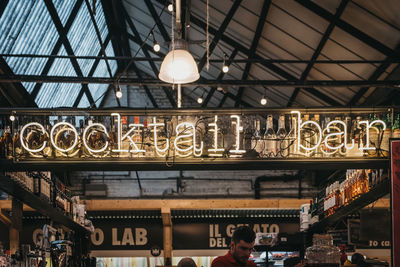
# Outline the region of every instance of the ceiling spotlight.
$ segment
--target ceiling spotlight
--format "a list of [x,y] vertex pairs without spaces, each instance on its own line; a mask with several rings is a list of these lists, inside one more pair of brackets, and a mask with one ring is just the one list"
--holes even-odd
[[118,86],[115,94],[118,99],[122,98],[123,95],[122,90],[120,87],[121,86]]
[[14,115],[10,115],[10,118],[9,116],[10,121],[13,121],[11,122],[15,121],[15,116]]
[[203,98],[201,95],[199,98],[198,96],[197,102],[198,104],[202,104],[203,102]]
[[172,12],[173,10],[173,6],[174,5],[170,4],[168,6],[168,11]]
[[267,104],[267,100],[265,96],[264,95],[260,101],[261,105],[266,105]]
[[159,52],[160,50],[160,45],[158,43],[154,43],[153,48],[153,49],[155,52]]

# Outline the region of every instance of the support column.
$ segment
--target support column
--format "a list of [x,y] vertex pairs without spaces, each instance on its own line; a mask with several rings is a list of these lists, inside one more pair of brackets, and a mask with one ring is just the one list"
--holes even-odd
[[19,239],[20,231],[22,231],[22,224],[23,206],[22,202],[15,198],[13,198],[12,201],[12,214],[11,218],[10,237],[10,250],[11,254],[15,254],[16,250],[20,249],[19,248]]
[[164,266],[171,266],[172,264],[172,228],[171,211],[169,207],[167,208],[161,208],[161,214],[163,225],[163,242],[164,262]]

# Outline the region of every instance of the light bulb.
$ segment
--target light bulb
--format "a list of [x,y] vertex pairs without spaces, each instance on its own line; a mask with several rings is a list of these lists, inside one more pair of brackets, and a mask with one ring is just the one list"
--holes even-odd
[[197,100],[198,104],[202,104],[203,102],[203,98],[201,97],[200,96]]
[[159,52],[160,50],[160,45],[157,43],[156,42],[153,46],[153,50],[156,52]]
[[263,96],[260,102],[262,106],[263,105],[266,105],[267,104],[267,100],[265,96]]
[[222,68],[222,70],[225,74],[226,73],[229,71],[229,67],[228,66],[224,64]]
[[15,116],[14,115],[10,115],[9,119],[11,120],[9,121],[15,121]]
[[172,12],[173,10],[173,6],[174,5],[170,4],[168,6],[168,11]]
[[117,90],[116,93],[116,97],[118,98],[122,98],[122,94],[123,95],[121,90]]

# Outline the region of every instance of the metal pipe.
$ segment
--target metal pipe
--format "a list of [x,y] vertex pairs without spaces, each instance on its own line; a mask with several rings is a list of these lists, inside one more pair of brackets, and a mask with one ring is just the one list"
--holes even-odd
[[178,39],[182,39],[182,31],[181,14],[181,0],[176,0],[176,27],[177,29]]
[[[362,87],[366,86],[375,87],[395,87],[396,89],[400,89],[400,80],[381,80],[377,81],[357,80],[307,80],[303,81],[297,80],[218,80],[208,80],[203,78],[193,83],[187,84],[187,86],[255,86],[296,87],[300,87],[307,90],[307,87]],[[85,77],[63,76],[52,76],[30,75],[0,75],[0,82],[25,82],[48,83],[69,83],[92,84],[115,84],[115,79],[102,77]],[[122,85],[139,86],[171,86],[171,84],[163,82],[157,79],[121,78],[118,83]]]
[[182,100],[182,93],[181,84],[178,84],[177,87],[178,92],[177,95],[177,108],[181,108]]
[[[66,55],[55,55],[33,54],[0,54],[0,57],[34,58],[42,58],[65,59],[72,59],[70,58],[81,59],[106,60],[105,56],[88,56]],[[400,59],[393,58],[386,60],[317,60],[313,63],[318,64],[372,64],[395,63],[400,63]],[[306,64],[310,62],[310,60],[302,60],[280,59],[270,59],[252,58],[247,59],[232,59],[228,61],[231,63],[275,63],[298,64]],[[163,57],[136,57],[134,61],[152,61],[159,62],[163,61]],[[120,56],[107,56],[107,60],[115,60],[128,61],[132,59],[132,57]],[[210,63],[220,63],[224,62],[224,59],[210,59]],[[188,43],[191,44],[190,40]]]

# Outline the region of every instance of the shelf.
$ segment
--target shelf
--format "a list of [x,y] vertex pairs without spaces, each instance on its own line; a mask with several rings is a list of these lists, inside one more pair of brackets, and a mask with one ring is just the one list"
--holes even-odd
[[53,221],[61,224],[81,234],[89,234],[90,232],[85,228],[79,224],[75,223],[71,218],[65,215],[60,211],[53,207],[52,205],[31,192],[25,189],[15,181],[8,176],[0,175],[0,189],[13,196],[45,216],[47,216]]
[[366,206],[379,199],[390,192],[390,179],[387,178],[373,188],[368,192],[362,195],[356,199],[346,206],[339,208],[334,214],[323,219],[319,222],[313,225],[309,228],[309,232],[317,232],[323,230],[325,227],[330,226],[339,221],[343,218],[357,211]]

